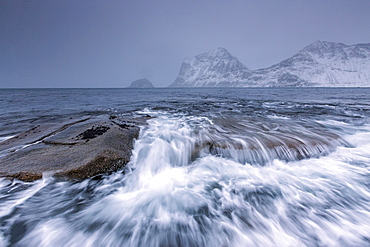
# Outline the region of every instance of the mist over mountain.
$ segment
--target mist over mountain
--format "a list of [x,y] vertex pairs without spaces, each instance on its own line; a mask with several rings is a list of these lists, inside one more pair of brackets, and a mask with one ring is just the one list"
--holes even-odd
[[303,49],[291,57],[270,67],[256,70],[250,70],[224,48],[218,48],[212,51],[200,54],[194,57],[185,59],[181,66],[179,74],[175,81],[169,87],[289,87],[303,86],[324,87],[357,87],[370,86],[370,44],[363,44],[347,45],[340,43],[321,41],[316,41]]
[[145,78],[141,78],[143,79],[139,79],[132,82],[128,88],[154,88],[154,85],[147,79]]

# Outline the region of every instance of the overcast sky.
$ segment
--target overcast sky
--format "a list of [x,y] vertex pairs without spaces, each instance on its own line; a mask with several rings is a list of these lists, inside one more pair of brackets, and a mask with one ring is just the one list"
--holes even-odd
[[183,59],[223,46],[249,68],[254,69],[268,67],[289,57],[311,43],[317,40],[340,42],[347,44],[370,43],[370,0],[364,0],[244,0],[145,0],[100,1],[60,0],[0,0],[0,88],[12,87],[126,87],[134,80],[145,77],[158,87],[166,87],[176,79]]

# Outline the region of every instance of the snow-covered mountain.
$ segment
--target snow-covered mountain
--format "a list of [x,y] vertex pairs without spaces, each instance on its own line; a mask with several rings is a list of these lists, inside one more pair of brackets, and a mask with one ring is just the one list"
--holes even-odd
[[178,87],[230,86],[237,87],[259,86],[261,87],[270,86],[300,86],[345,87],[370,86],[370,44],[347,45],[340,43],[317,41],[304,48],[292,57],[270,67],[253,71],[248,69],[235,58],[230,55],[224,48],[218,48],[214,51],[201,54],[193,58],[185,60],[182,66],[178,77],[174,83],[169,86]]
[[210,87],[217,86],[221,87],[236,86],[241,86],[249,84],[247,78],[251,77],[251,71],[236,58],[231,55],[225,48],[218,48],[212,51],[200,54],[194,57],[185,59],[181,66],[179,74],[175,81],[169,87]]
[[347,45],[340,43],[317,41],[300,51],[292,57],[268,68],[254,71],[253,75],[250,79],[264,86],[355,86],[370,86],[370,44]]

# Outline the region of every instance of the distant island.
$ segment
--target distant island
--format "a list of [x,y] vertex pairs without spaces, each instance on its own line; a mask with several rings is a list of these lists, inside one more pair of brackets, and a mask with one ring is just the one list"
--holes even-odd
[[235,57],[230,54],[226,49],[221,47],[209,52],[203,53],[191,58],[186,58],[182,64],[177,79],[168,87],[306,87],[370,87],[370,43],[364,44],[346,45],[342,43],[329,42],[325,41],[317,41],[307,46],[291,57],[270,67],[256,70],[252,70],[243,64]]
[[145,78],[141,78],[143,79],[139,79],[132,82],[128,88],[155,88],[153,84],[147,79]]

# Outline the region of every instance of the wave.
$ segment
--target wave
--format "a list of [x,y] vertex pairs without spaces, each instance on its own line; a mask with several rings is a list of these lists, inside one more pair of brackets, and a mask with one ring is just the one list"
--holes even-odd
[[[199,117],[151,111],[146,108],[145,113],[154,116],[142,130],[135,144],[131,160],[124,171],[80,182],[60,181],[50,178],[44,181],[45,185],[40,188],[40,182],[20,186],[20,182],[9,184],[3,181],[0,187],[3,192],[14,190],[6,199],[0,198],[1,203],[5,207],[15,199],[24,198],[22,202],[15,205],[13,210],[2,217],[3,242],[18,246],[220,246],[367,246],[370,241],[370,154],[370,125],[354,128],[350,125],[337,122],[294,121],[287,119],[252,118],[246,117],[232,119]],[[26,229],[23,234],[15,229]],[[30,195],[27,190],[36,192]],[[290,120],[289,126],[283,124]]]

